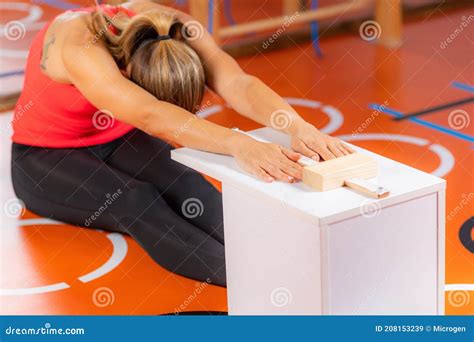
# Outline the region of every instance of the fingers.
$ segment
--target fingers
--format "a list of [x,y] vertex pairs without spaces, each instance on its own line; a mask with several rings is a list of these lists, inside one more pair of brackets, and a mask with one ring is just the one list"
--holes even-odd
[[291,177],[293,182],[299,180],[301,180],[303,176],[303,168],[301,165],[294,163],[280,163],[279,168],[280,170],[286,174]]
[[302,179],[302,166],[296,162],[301,158],[301,155],[290,150],[285,148],[280,148],[282,152],[288,159],[289,160],[284,160],[284,162],[279,165],[281,170],[290,176],[298,180]]
[[343,155],[344,156],[350,154],[349,152],[345,150],[345,148],[341,145],[343,144],[339,144],[337,145],[336,145],[339,150]]
[[276,145],[272,145],[272,152],[267,159],[259,166],[272,177],[276,179],[281,180],[285,182],[292,183],[302,178],[302,167],[296,161],[301,157],[300,154],[294,152]]
[[346,148],[342,142],[339,146],[339,149],[342,150],[345,155],[347,155],[351,154],[350,150],[346,149]]
[[340,149],[338,145],[335,143],[331,143],[328,145],[328,149],[332,152],[335,157],[341,157],[345,155],[342,149]]
[[263,168],[268,174],[274,178],[285,182],[292,183],[296,181],[295,177],[292,176],[284,172],[278,167],[273,165],[268,164],[264,166],[263,167]]
[[336,158],[332,151],[329,150],[328,146],[320,144],[314,144],[310,146],[309,146],[312,150],[319,154],[324,160],[328,160]]
[[352,148],[347,145],[348,144],[341,143],[341,144],[345,151],[346,151],[350,154],[355,152]]
[[341,141],[337,141],[335,144],[334,148],[336,148],[344,155],[348,155],[354,153],[354,150],[347,145],[345,144]]
[[[336,158],[338,156],[325,145],[314,144],[310,146],[305,145],[307,144],[302,143],[297,146],[299,152],[308,157],[313,159],[314,160],[318,161],[322,158],[324,160],[328,160]],[[341,157],[344,154],[340,154]]]
[[258,178],[266,182],[272,182],[275,180],[280,180],[285,182],[292,183],[302,179],[303,167],[296,162],[301,158],[300,153],[314,160],[320,160],[318,159],[328,160],[344,156],[353,153],[353,149],[338,139],[330,138],[323,141],[314,141],[310,143],[306,143],[302,141],[293,142],[292,148],[297,152],[292,151],[275,144],[261,145],[265,147],[265,153],[255,157],[253,165],[249,171],[251,173]]
[[306,148],[310,148],[313,151],[319,154],[324,160],[328,160],[344,156],[349,154],[354,153],[354,150],[347,145],[343,143],[337,139],[335,141],[331,141],[326,144],[320,144],[316,143]]
[[315,152],[309,148],[303,143],[300,141],[293,146],[293,148],[295,151],[300,153],[305,156],[314,160],[319,161],[320,157],[318,153]]
[[295,162],[296,162],[300,159],[301,155],[298,153],[285,148],[281,148],[281,150],[286,156],[289,159]]
[[270,183],[274,181],[274,178],[261,168],[257,168],[257,169],[251,171],[250,173],[252,174],[263,181]]

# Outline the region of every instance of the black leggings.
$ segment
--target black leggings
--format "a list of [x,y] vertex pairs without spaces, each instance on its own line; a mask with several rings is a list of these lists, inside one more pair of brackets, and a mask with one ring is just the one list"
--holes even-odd
[[83,148],[46,148],[12,144],[12,179],[16,194],[25,204],[28,209],[42,216],[76,225],[96,228],[128,234],[136,240],[157,263],[171,271],[184,276],[222,286],[226,284],[221,194],[198,173],[170,159],[171,146],[136,129],[120,138],[106,144]]

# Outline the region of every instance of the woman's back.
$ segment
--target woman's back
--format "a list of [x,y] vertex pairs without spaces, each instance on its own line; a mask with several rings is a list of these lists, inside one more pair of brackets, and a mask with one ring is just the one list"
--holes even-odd
[[[88,101],[76,87],[69,81],[62,58],[61,47],[66,39],[72,39],[87,48],[92,44],[101,44],[100,37],[95,37],[88,29],[90,14],[95,8],[91,7],[68,11],[57,17],[40,31],[33,40],[27,62],[23,90],[16,106],[14,118],[12,123],[14,132],[12,139],[16,143],[35,146],[52,147],[75,147],[96,145],[113,140],[123,135],[133,128],[128,125],[114,120],[113,116],[107,115],[106,109],[102,112]],[[132,16],[132,12],[120,7],[103,6],[104,12],[108,13],[111,17],[123,15]],[[81,52],[79,48],[77,58],[81,58]]]

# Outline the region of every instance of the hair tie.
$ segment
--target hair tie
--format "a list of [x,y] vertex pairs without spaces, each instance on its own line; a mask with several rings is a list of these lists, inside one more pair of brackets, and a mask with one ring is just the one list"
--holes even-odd
[[153,38],[149,38],[142,41],[138,46],[135,51],[144,46],[157,41],[167,40],[173,38],[169,35],[159,35]]
[[168,35],[159,35],[156,37],[156,41],[157,39],[158,41],[171,39],[171,37],[168,33]]

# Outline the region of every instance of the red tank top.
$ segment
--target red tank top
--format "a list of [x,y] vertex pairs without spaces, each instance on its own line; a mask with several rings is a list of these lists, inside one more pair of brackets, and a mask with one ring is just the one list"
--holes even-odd
[[[128,125],[110,117],[105,110],[101,112],[88,101],[74,85],[55,82],[42,73],[40,66],[44,37],[51,21],[37,34],[32,43],[26,65],[23,89],[15,108],[12,122],[13,130],[12,140],[16,143],[34,146],[40,146],[54,148],[66,148],[92,146],[109,142],[122,136],[134,128]],[[102,7],[108,15],[123,11],[129,16],[134,16],[132,12],[122,7],[112,7],[106,5]],[[95,8],[89,7],[73,10],[92,12]]]

